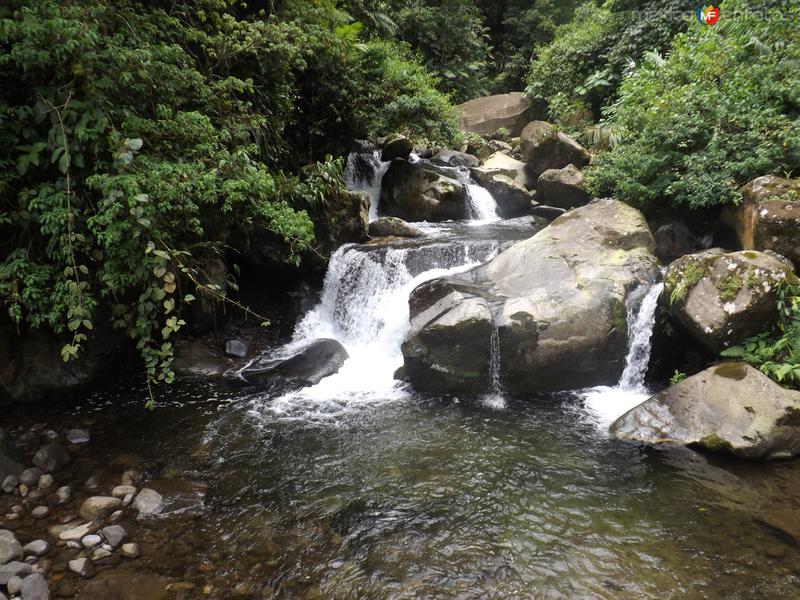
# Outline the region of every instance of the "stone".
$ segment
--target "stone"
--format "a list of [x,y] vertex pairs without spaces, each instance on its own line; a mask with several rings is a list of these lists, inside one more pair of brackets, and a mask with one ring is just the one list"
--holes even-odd
[[135,543],[126,543],[122,545],[121,550],[124,556],[131,558],[135,558],[139,556],[140,553],[138,545]]
[[26,497],[28,494],[30,490],[28,486],[21,482],[18,488],[19,492],[22,497]]
[[20,544],[12,532],[4,529],[0,529],[0,565],[2,565],[22,558],[23,554],[21,545]]
[[94,548],[102,543],[102,538],[98,535],[94,534],[90,534],[81,539],[81,543],[84,548],[90,549]]
[[112,552],[103,548],[97,548],[92,554],[92,561],[96,564],[100,564],[108,559],[113,556]]
[[24,470],[19,476],[19,481],[29,487],[29,488],[35,486],[38,482],[42,472],[39,468],[34,467]]
[[37,451],[33,458],[34,465],[43,471],[49,473],[54,471],[70,462],[70,456],[62,446],[58,444],[48,444]]
[[402,345],[406,374],[415,389],[437,393],[482,393],[489,390],[492,330],[497,329],[499,376],[503,388],[511,394],[527,394],[617,383],[622,372],[628,344],[626,304],[630,295],[645,282],[654,283],[660,276],[652,237],[642,213],[619,201],[604,198],[568,212],[529,239],[517,243],[487,263],[463,273],[425,282],[412,291],[409,301],[411,320],[410,332]]
[[123,498],[128,495],[135,494],[137,490],[135,486],[131,485],[118,485],[113,488],[111,493],[112,497],[117,498]]
[[538,104],[532,105],[524,96],[523,92],[513,92],[504,94],[476,98],[457,106],[459,126],[464,131],[476,133],[486,136],[494,135],[501,129],[507,129],[511,138],[519,135],[527,123],[545,113],[544,107]]
[[74,527],[70,527],[71,523],[63,527],[69,527],[58,534],[59,539],[63,541],[73,541],[77,542],[87,535],[97,530],[97,527],[94,523],[90,522]]
[[50,595],[46,579],[41,573],[33,573],[25,578],[22,583],[21,590],[21,600],[49,600]]
[[463,184],[421,162],[412,163],[398,158],[391,163],[382,180],[378,210],[379,216],[392,216],[413,222],[427,221],[434,222],[464,219],[468,214],[466,189]]
[[39,477],[37,485],[38,490],[43,493],[48,493],[54,487],[55,481],[52,475],[48,474],[44,474]]
[[224,354],[229,357],[242,359],[247,357],[249,354],[249,346],[247,342],[237,338],[226,340],[224,347]]
[[559,130],[556,126],[544,121],[533,121],[527,125],[521,134],[522,149],[528,171],[537,180],[546,171],[550,169],[561,169],[571,164],[580,169],[589,164],[589,153],[581,145]]
[[180,515],[185,517],[202,515],[205,511],[205,500],[207,492],[207,485],[202,482],[179,479],[161,479],[149,481],[137,495],[132,507],[138,511],[140,520],[155,517],[169,517],[175,515]]
[[84,484],[84,489],[88,491],[95,491],[99,490],[101,486],[101,482],[98,476],[92,474],[87,480]]
[[514,158],[504,151],[498,151],[487,158],[480,167],[472,168],[470,172],[473,178],[482,185],[486,186],[486,182],[495,176],[502,175],[511,178],[518,184],[528,190],[534,189],[536,182],[528,173],[525,163]]
[[163,505],[163,498],[158,492],[146,487],[140,490],[133,503],[133,508],[139,513],[140,517],[151,517],[159,514]]
[[496,213],[503,218],[513,218],[529,214],[533,204],[534,196],[518,180],[499,172],[488,172],[484,170],[473,170],[475,179],[479,182],[482,187],[486,188],[495,200],[497,206]]
[[[107,521],[112,524],[117,522],[122,518],[123,514],[122,510],[116,510],[118,511],[114,511],[108,518]],[[123,506],[127,506],[124,501],[123,502]]]
[[382,217],[371,222],[369,226],[369,235],[372,237],[409,237],[414,238],[423,236],[423,232],[418,228],[397,217]]
[[244,370],[241,375],[247,382],[260,387],[282,386],[283,388],[304,387],[317,384],[324,378],[337,373],[349,356],[344,348],[338,341],[331,339],[315,340],[292,357],[267,366],[254,365]]
[[182,377],[200,377],[205,378],[220,377],[236,365],[230,358],[223,355],[216,347],[212,348],[203,341],[184,341],[176,345],[173,369],[176,374]]
[[448,149],[441,150],[431,158],[431,162],[437,165],[449,167],[476,167],[480,165],[480,159],[473,155]]
[[583,206],[591,202],[591,196],[587,191],[583,173],[572,163],[560,169],[549,169],[543,172],[538,179],[536,199],[542,204],[567,209]]
[[112,548],[117,548],[124,540],[128,536],[126,531],[121,525],[112,525],[101,529],[100,533],[108,542]]
[[42,539],[38,539],[30,542],[23,547],[23,554],[27,556],[34,556],[39,557],[44,556],[48,552],[50,548],[50,544],[46,541]]
[[670,264],[665,277],[665,293],[669,301],[671,314],[680,322],[690,335],[716,355],[726,348],[742,343],[748,338],[769,329],[776,323],[778,316],[776,307],[778,283],[798,281],[790,265],[773,255],[756,251],[726,253],[718,248],[686,256]]
[[534,205],[530,213],[535,216],[540,217],[549,221],[553,221],[566,213],[565,209],[543,205]]
[[49,507],[45,506],[39,506],[34,508],[31,512],[31,516],[36,519],[42,519],[47,517],[50,515],[50,511]]
[[385,143],[382,150],[381,159],[384,162],[389,162],[397,158],[408,159],[414,148],[413,142],[407,138],[401,136]]
[[7,592],[13,596],[17,595],[21,591],[23,580],[20,576],[15,575],[8,580],[7,587]]
[[134,485],[140,481],[142,477],[142,475],[140,471],[136,469],[129,469],[124,471],[120,479],[121,485]]
[[90,440],[90,435],[88,430],[82,429],[70,429],[66,434],[66,439],[69,443],[79,445],[88,443]]
[[673,220],[658,227],[654,233],[654,238],[656,242],[656,253],[660,260],[666,263],[672,262],[688,254],[694,253],[701,249],[701,243],[684,222],[679,220]]
[[752,180],[742,188],[743,202],[737,206],[728,206],[723,211],[722,220],[733,228],[744,250],[771,250],[793,261],[794,265],[800,268],[800,203],[800,180],[769,175]]
[[2,489],[4,492],[9,494],[14,492],[19,484],[19,481],[17,477],[13,475],[7,475],[3,480],[2,485]]
[[112,497],[98,496],[94,496],[85,500],[80,510],[80,516],[87,521],[100,521],[116,510],[121,507],[121,499]]
[[67,486],[62,486],[57,489],[54,495],[55,497],[55,503],[60,506],[67,504],[72,501],[73,496],[71,487]]
[[94,576],[95,572],[94,565],[90,559],[86,558],[77,558],[68,562],[69,570],[83,578],[90,578]]
[[7,585],[10,579],[15,576],[24,577],[32,573],[32,566],[28,563],[16,561],[12,561],[0,566],[0,585]]
[[722,363],[686,379],[649,399],[624,415],[612,424],[611,431],[619,439],[646,444],[678,444],[731,454],[744,459],[781,459],[795,456],[800,453],[800,392],[783,388],[746,363]]

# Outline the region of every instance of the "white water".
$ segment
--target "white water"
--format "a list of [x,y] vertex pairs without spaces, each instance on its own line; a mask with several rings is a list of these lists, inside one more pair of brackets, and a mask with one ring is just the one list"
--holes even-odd
[[[382,178],[391,163],[381,161],[381,151],[375,151],[372,155],[366,154],[351,153],[347,159],[347,164],[344,173],[345,184],[350,191],[361,191],[366,192],[369,196],[369,221],[372,222],[378,218],[378,207]],[[356,161],[370,161],[375,175],[371,177],[362,177],[356,165]]]
[[632,302],[627,315],[629,344],[624,371],[616,387],[600,386],[586,390],[583,394],[586,404],[600,425],[606,427],[611,425],[617,418],[649,398],[650,394],[644,383],[651,352],[651,339],[656,316],[658,299],[663,289],[663,283],[651,286],[640,303]]
[[488,190],[479,185],[469,183],[465,183],[470,211],[471,216],[475,225],[498,221],[501,218],[496,214],[497,205],[495,200]]

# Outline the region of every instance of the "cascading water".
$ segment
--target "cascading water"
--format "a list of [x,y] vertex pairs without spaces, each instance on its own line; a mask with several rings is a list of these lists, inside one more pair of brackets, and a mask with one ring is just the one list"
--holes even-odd
[[381,161],[381,151],[375,151],[371,153],[361,153],[353,152],[348,156],[344,174],[345,183],[349,191],[364,191],[369,195],[369,218],[370,222],[378,219],[378,207],[382,178],[391,163]]
[[495,200],[491,193],[482,186],[470,183],[466,183],[466,188],[470,211],[475,224],[479,224],[496,221],[500,219],[496,212],[497,205]]
[[[644,382],[650,358],[652,333],[655,322],[658,299],[663,289],[663,283],[640,288],[647,291],[640,302],[631,302],[628,307],[627,316],[629,342],[624,371],[616,387],[601,386],[587,390],[583,394],[587,405],[594,414],[602,426],[609,425],[620,416],[647,399],[649,394]],[[641,297],[641,293],[634,292],[633,298]]]
[[497,324],[497,315],[493,312],[493,323],[490,338],[489,385],[490,385],[488,394],[483,397],[482,402],[487,407],[500,410],[506,407],[506,401],[503,393],[500,372],[501,363],[500,342],[499,328]]

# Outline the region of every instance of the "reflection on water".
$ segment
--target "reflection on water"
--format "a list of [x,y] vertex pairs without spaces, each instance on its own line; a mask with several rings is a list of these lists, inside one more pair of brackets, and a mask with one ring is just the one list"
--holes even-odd
[[197,384],[180,384],[154,414],[140,409],[144,393],[107,389],[69,418],[93,418],[92,458],[110,465],[117,454],[137,452],[155,476],[166,471],[209,482],[209,512],[187,530],[176,524],[172,536],[193,538],[183,557],[188,570],[214,553],[228,558],[226,577],[252,581],[257,598],[792,598],[800,596],[800,556],[793,544],[757,522],[755,517],[764,506],[797,507],[798,498],[785,492],[800,476],[796,463],[753,465],[707,457],[685,450],[646,450],[612,441],[584,408],[582,399],[569,395],[484,404],[480,400],[424,398],[409,393],[404,401],[354,406],[329,420],[282,419],[278,412],[258,410],[273,399]]

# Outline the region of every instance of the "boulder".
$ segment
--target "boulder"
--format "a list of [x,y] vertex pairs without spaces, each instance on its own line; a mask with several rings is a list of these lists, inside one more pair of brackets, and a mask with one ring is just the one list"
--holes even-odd
[[480,161],[476,156],[466,153],[446,149],[442,149],[431,158],[431,162],[439,166],[454,167],[476,167],[480,165]]
[[227,357],[242,359],[246,358],[249,354],[250,349],[247,341],[238,338],[234,338],[225,341],[224,346],[224,352]]
[[50,473],[69,463],[71,458],[63,446],[56,444],[49,444],[40,448],[35,454],[32,460],[34,465],[46,473]]
[[0,565],[3,565],[9,562],[22,559],[23,553],[22,547],[12,532],[4,529],[0,529]]
[[179,479],[162,479],[147,482],[145,487],[137,494],[132,507],[139,513],[138,518],[142,520],[155,517],[162,518],[182,516],[187,517],[194,517],[205,513],[205,503],[208,487],[204,482]]
[[172,368],[176,375],[183,377],[220,377],[233,368],[236,363],[222,354],[216,346],[212,346],[200,340],[194,341],[182,340],[176,346]]
[[747,250],[771,250],[788,258],[800,268],[800,180],[769,175],[755,179],[742,188],[743,201],[740,205],[727,207],[723,212],[722,220],[732,226],[743,248]]
[[495,174],[489,175],[481,173],[481,185],[487,189],[494,199],[497,205],[496,212],[499,216],[505,219],[518,217],[530,213],[534,197],[527,189],[516,180],[503,174]]
[[784,281],[798,282],[790,264],[775,255],[754,251],[726,253],[718,248],[682,257],[671,264],[665,277],[665,292],[669,300],[671,313],[695,339],[716,355],[729,346],[740,344],[749,337],[770,329],[777,321],[776,299],[777,286]]
[[[601,199],[567,213],[529,239],[519,242],[486,264],[465,273],[427,282],[414,290],[410,297],[411,329],[402,347],[407,377],[418,390],[438,392],[481,392],[488,389],[490,357],[495,359],[501,385],[514,395],[616,383],[622,371],[627,347],[626,305],[629,294],[644,282],[655,282],[659,275],[654,251],[654,242],[643,216],[637,210],[612,199]],[[496,357],[491,357],[492,337],[496,337]]]
[[590,194],[586,191],[585,180],[581,171],[572,163],[561,169],[549,169],[542,173],[537,182],[537,201],[546,205],[567,209],[586,205],[591,199]]
[[532,216],[540,217],[549,221],[553,221],[567,212],[566,209],[544,205],[540,205],[535,203],[531,210]]
[[771,459],[792,457],[800,453],[800,392],[788,390],[775,383],[756,369],[744,363],[727,363],[712,367],[675,385],[656,395],[619,418],[611,427],[612,433],[620,439],[649,444],[673,443],[728,453],[746,459]]
[[327,199],[327,203],[315,220],[315,236],[317,241],[321,243],[325,254],[329,255],[343,244],[361,242],[368,240],[369,210],[369,194],[365,192],[353,192],[341,190],[330,195]]
[[656,252],[659,259],[667,263],[671,262],[688,254],[694,253],[701,249],[701,243],[684,222],[679,220],[675,220],[664,224],[657,228],[653,235],[656,242]]
[[495,95],[474,99],[462,104],[457,107],[459,115],[459,125],[462,130],[488,136],[495,134],[500,128],[507,129],[512,137],[518,136],[527,123],[543,114],[544,110],[539,106],[532,106],[521,92],[512,92],[507,94]]
[[542,121],[533,121],[526,126],[522,132],[521,139],[523,153],[527,167],[531,175],[537,179],[546,171],[550,169],[561,169],[571,164],[580,169],[586,166],[589,162],[589,154],[586,149],[558,129],[555,125]]
[[242,377],[248,382],[257,386],[269,386],[280,385],[285,388],[292,387],[304,387],[317,384],[324,378],[337,373],[349,356],[346,350],[338,341],[331,339],[321,339],[313,342],[291,357],[263,366],[256,364],[242,372]]
[[520,185],[529,190],[535,188],[535,181],[528,174],[525,163],[514,158],[507,153],[500,151],[493,154],[479,167],[471,169],[471,174],[474,179],[485,186],[485,181],[497,175],[503,175],[515,180]]
[[33,573],[23,580],[20,593],[22,600],[49,600],[50,595],[46,579],[41,573]]
[[414,149],[414,144],[410,139],[401,136],[393,139],[385,143],[382,150],[381,159],[384,162],[389,162],[397,158],[408,159]]
[[94,496],[86,499],[82,505],[79,513],[82,518],[88,521],[100,521],[116,510],[121,507],[122,502],[119,498],[103,496]]
[[409,237],[414,238],[423,236],[423,232],[419,229],[403,220],[396,217],[382,217],[370,223],[369,228],[369,234],[373,237]]
[[407,221],[439,221],[465,219],[468,213],[466,189],[461,183],[442,174],[421,162],[412,163],[399,159],[393,161],[382,179],[379,207],[379,214],[398,217]]

